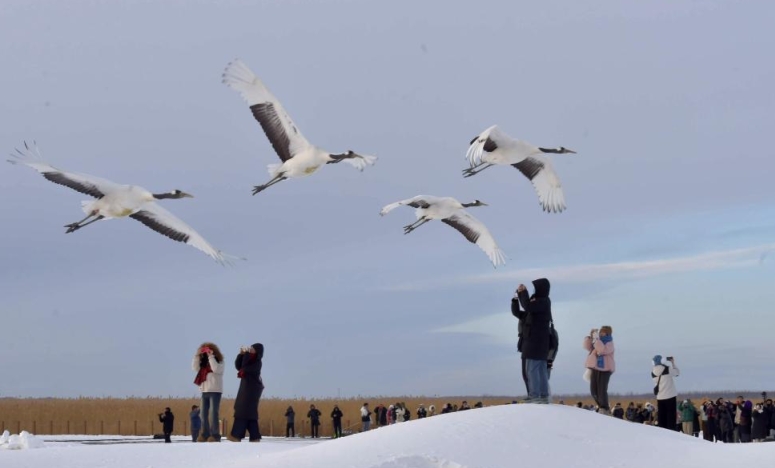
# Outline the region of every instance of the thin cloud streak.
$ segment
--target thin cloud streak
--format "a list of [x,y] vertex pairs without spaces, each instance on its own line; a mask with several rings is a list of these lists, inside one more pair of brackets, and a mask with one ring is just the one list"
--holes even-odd
[[419,291],[471,284],[511,282],[533,278],[546,277],[555,282],[576,283],[586,283],[607,280],[630,280],[653,277],[667,274],[717,270],[760,266],[767,255],[775,250],[775,242],[751,247],[720,251],[714,251],[688,256],[651,260],[620,262],[601,264],[568,265],[545,268],[534,268],[462,277],[441,279],[434,281],[421,281],[390,287],[391,291]]

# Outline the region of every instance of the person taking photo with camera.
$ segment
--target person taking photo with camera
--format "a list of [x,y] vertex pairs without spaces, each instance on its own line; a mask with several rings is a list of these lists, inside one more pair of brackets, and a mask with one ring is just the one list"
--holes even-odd
[[605,325],[599,329],[592,329],[589,335],[583,338],[583,347],[588,353],[585,363],[585,367],[591,371],[590,380],[590,393],[599,408],[599,413],[610,415],[610,410],[608,394],[608,389],[610,378],[615,370],[614,354],[615,350],[612,334],[612,327]]
[[544,404],[550,403],[548,360],[551,339],[550,326],[552,321],[551,302],[549,296],[550,284],[547,278],[533,280],[534,294],[530,296],[524,284],[519,285],[515,295],[525,313],[522,331],[522,343],[521,352],[525,360],[528,382],[528,397],[525,402]]
[[174,423],[174,416],[169,407],[166,407],[164,411],[158,414],[159,421],[163,424],[163,431],[165,443],[171,443],[171,435],[173,431]]
[[653,359],[653,365],[651,375],[655,386],[653,390],[657,400],[657,426],[672,430],[676,429],[677,397],[677,392],[673,378],[680,375],[679,369],[675,365],[674,357],[667,357],[665,358],[671,365],[664,364],[661,355],[655,355]]
[[192,362],[192,369],[197,373],[193,383],[199,387],[201,394],[201,406],[202,428],[196,442],[219,442],[221,438],[219,419],[219,410],[223,387],[223,377],[224,367],[223,356],[217,345],[211,342],[204,342],[198,348]]
[[240,384],[234,406],[234,421],[231,432],[227,439],[233,442],[240,442],[248,431],[250,442],[260,442],[262,437],[259,430],[258,419],[258,406],[264,387],[261,376],[262,362],[265,347],[260,343],[256,343],[250,346],[243,346],[235,360],[235,366],[238,371],[237,375],[240,379]]

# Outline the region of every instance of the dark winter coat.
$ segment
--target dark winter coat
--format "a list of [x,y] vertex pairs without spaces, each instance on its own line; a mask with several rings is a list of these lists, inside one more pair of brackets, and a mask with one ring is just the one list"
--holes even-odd
[[740,417],[738,426],[738,430],[740,434],[751,434],[751,417],[753,405],[750,401],[747,400],[738,406],[740,410]]
[[383,426],[387,425],[387,410],[388,409],[383,406],[382,405],[379,409],[379,416],[378,414],[379,419],[379,423],[382,427]]
[[290,409],[286,410],[285,415],[288,424],[294,424],[295,414],[294,410],[292,408],[288,408]]
[[159,421],[163,423],[163,433],[172,433],[174,424],[174,417],[173,413],[169,410],[165,410],[165,412],[159,415]]
[[522,310],[520,307],[519,300],[518,298],[513,298],[511,304],[511,309],[512,315],[518,319],[518,334],[517,349],[521,354],[524,339],[524,335],[525,321],[527,317],[527,312]]
[[307,416],[311,421],[311,425],[316,426],[320,425],[320,421],[319,419],[321,415],[321,413],[318,409],[314,408],[316,409],[310,409],[307,414]]
[[259,401],[264,388],[261,376],[262,361],[264,350],[262,343],[256,343],[251,346],[257,352],[253,353],[240,353],[235,360],[235,367],[242,376],[236,399],[234,405],[234,415],[235,419],[257,420]]
[[550,323],[552,319],[551,308],[551,302],[549,296],[550,285],[547,279],[543,278],[533,281],[535,292],[532,299],[525,290],[518,294],[520,304],[526,312],[523,329],[522,356],[527,359],[536,360],[547,360],[550,348]]
[[769,421],[768,428],[771,429],[775,429],[775,406],[766,406],[764,407],[765,411],[765,414],[769,414]]
[[418,419],[424,418],[427,417],[427,412],[425,408],[419,408],[417,411],[417,415]]
[[331,414],[331,418],[336,422],[340,422],[343,416],[343,413],[338,407],[333,410]]
[[768,415],[766,413],[755,410],[752,413],[752,428],[751,435],[753,439],[763,439],[768,436],[768,432],[767,423],[766,419]]
[[624,418],[624,410],[620,405],[619,407],[615,407],[612,413],[615,418],[622,419]]
[[733,420],[731,416],[728,408],[723,403],[717,407],[718,427],[722,433],[731,432],[734,428],[733,424]]

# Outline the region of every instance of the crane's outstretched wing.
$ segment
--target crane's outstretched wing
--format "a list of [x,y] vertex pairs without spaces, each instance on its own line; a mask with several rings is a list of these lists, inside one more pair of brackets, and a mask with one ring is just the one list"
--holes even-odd
[[255,118],[259,123],[280,159],[284,162],[291,158],[301,150],[310,145],[276,97],[272,94],[255,74],[240,60],[237,59],[228,64],[222,76],[222,82],[239,93],[248,104]]
[[200,250],[221,264],[227,264],[230,260],[238,258],[227,254],[217,249],[210,244],[191,227],[161,206],[156,203],[147,203],[141,210],[129,216],[155,231],[176,241],[185,243]]
[[482,162],[482,156],[487,152],[494,152],[502,142],[506,141],[511,138],[501,131],[497,125],[493,125],[482,132],[471,140],[466,156],[471,167],[479,166]]
[[487,255],[494,267],[504,264],[506,257],[504,252],[499,248],[490,232],[482,222],[475,218],[465,211],[459,210],[453,216],[440,220],[451,226],[463,234],[466,239],[480,247]]
[[419,195],[414,197],[389,204],[382,208],[379,215],[383,216],[399,206],[405,205],[406,206],[410,206],[414,208],[427,208],[437,200],[438,200],[438,197],[429,196],[425,195]]
[[549,159],[545,157],[537,155],[533,155],[518,163],[512,165],[530,180],[539,198],[540,203],[544,211],[548,212],[557,213],[561,212],[566,208],[563,190],[559,179]]
[[35,142],[30,146],[25,141],[23,150],[16,149],[16,153],[10,155],[16,159],[9,159],[8,162],[15,164],[22,164],[30,167],[42,174],[44,178],[54,183],[68,187],[78,192],[89,195],[95,198],[101,198],[108,193],[122,187],[122,185],[97,177],[89,175],[62,171],[42,161],[40,151]]

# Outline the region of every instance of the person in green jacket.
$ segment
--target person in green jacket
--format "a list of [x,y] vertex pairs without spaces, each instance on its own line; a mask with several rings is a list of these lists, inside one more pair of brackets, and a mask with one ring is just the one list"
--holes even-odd
[[679,404],[678,408],[681,413],[682,428],[682,432],[689,435],[693,435],[693,423],[696,412],[694,405],[689,399],[685,399],[682,403]]

